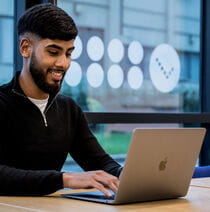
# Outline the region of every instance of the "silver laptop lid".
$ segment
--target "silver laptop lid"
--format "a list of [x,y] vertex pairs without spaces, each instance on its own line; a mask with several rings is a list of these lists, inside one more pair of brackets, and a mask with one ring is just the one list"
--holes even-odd
[[173,129],[167,128],[169,129],[134,129],[133,135],[131,141],[129,150],[126,158],[125,165],[120,177],[120,185],[115,200],[116,203],[134,202],[154,200],[165,199],[185,196],[188,190],[190,182],[202,144],[206,132],[205,128],[179,128]]

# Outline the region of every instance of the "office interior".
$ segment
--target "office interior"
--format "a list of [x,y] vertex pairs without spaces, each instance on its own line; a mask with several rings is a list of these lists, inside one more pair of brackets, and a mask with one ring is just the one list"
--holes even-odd
[[17,70],[21,70],[22,59],[19,53],[16,25],[19,16],[26,9],[36,4],[49,2],[58,5],[73,17],[79,29],[79,34],[75,42],[76,49],[72,55],[72,63],[65,77],[61,93],[74,98],[80,105],[84,111],[92,130],[108,153],[123,161],[128,150],[131,133],[134,128],[181,127],[206,127],[207,133],[200,154],[197,165],[202,166],[210,165],[210,59],[210,7],[210,1],[206,0],[113,0],[9,0],[1,1],[0,14],[0,85],[9,81]]

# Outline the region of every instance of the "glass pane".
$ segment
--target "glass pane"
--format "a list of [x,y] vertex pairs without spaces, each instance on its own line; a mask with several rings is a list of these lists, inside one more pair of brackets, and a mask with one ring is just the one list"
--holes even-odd
[[0,9],[0,85],[1,85],[7,82],[12,78],[13,74],[13,66],[14,60],[13,56],[14,52],[14,21],[13,17],[14,13],[14,2],[13,0],[9,0],[7,1],[2,1]]
[[90,127],[92,131],[98,140],[99,142],[105,150],[105,151],[111,155],[115,155],[118,154],[126,156],[130,143],[130,141],[133,129],[138,128],[172,128],[183,127],[183,125],[174,123],[175,124],[148,124],[142,123],[144,124],[90,124]]
[[0,12],[0,16],[2,15],[9,16],[13,16],[14,12],[14,0],[3,0],[2,2],[1,0]]
[[3,18],[1,19],[0,20],[0,44],[1,48],[0,53],[0,62],[5,64],[8,63],[12,64],[13,62],[13,51],[14,45],[13,38],[14,34],[13,23],[13,19],[7,18]]
[[[124,164],[127,153],[129,148],[132,132],[134,128],[172,128],[183,127],[183,125],[174,123],[175,124],[91,124],[90,127],[92,131],[105,151],[119,163],[122,165]],[[82,170],[74,161],[69,155],[63,167],[63,171],[76,172],[82,171]]]
[[0,85],[1,85],[10,81],[13,76],[13,66],[12,64],[8,65],[1,65],[0,63]]
[[81,105],[84,110],[91,111],[144,112],[200,112],[200,107],[199,91],[200,89],[200,18],[200,0],[194,0],[190,1],[176,0],[167,1],[163,0],[137,0],[109,1],[105,0],[97,1],[91,0],[87,1],[83,0],[78,1],[68,0],[58,0],[58,5],[67,11],[74,19],[79,29],[79,35],[75,42],[76,49],[72,56],[72,64],[65,77],[62,92],[72,97]]

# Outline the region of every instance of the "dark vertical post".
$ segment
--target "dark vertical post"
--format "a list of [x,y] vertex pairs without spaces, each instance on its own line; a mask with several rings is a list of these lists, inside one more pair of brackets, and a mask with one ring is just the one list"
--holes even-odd
[[14,73],[19,70],[19,72],[22,68],[22,58],[19,51],[19,41],[17,33],[17,21],[21,14],[27,9],[35,5],[36,4],[44,3],[48,3],[48,2],[56,5],[57,4],[57,0],[14,0]]
[[21,70],[22,66],[22,58],[19,52],[19,41],[17,33],[17,21],[19,17],[25,10],[25,0],[14,0],[14,73],[19,70]]
[[[210,110],[210,58],[210,12],[209,14],[210,8],[210,1],[208,0],[201,0],[201,52],[201,58],[200,56],[201,62],[201,84],[200,82],[201,88],[201,112],[203,113],[208,112],[209,114]],[[200,157],[199,165],[201,166],[210,165],[210,125],[208,124],[202,124],[203,127],[206,127],[207,131],[207,133],[201,150]]]

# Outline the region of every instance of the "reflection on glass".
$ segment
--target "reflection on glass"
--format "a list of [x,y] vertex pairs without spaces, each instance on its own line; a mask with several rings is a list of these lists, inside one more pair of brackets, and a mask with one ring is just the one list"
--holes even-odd
[[[94,111],[94,107],[90,106],[86,103],[90,99],[100,104],[104,111],[117,112],[200,112],[200,106],[200,4],[201,0],[191,1],[171,0],[169,5],[168,1],[158,0],[137,0],[111,1],[104,0],[98,1],[88,1],[82,0],[78,2],[71,0],[58,0],[58,5],[67,10],[73,17],[79,29],[79,35],[83,45],[82,52],[79,57],[73,59],[81,66],[80,83],[74,83],[74,90],[70,85],[64,90],[69,92],[73,98],[79,99],[82,92],[83,105],[80,105],[89,111]],[[89,66],[96,61],[101,67],[103,71],[104,81],[99,75],[99,80],[93,77],[98,78],[97,74],[90,74]],[[77,8],[82,8],[82,13]]]
[[133,89],[138,89],[142,86],[143,80],[143,76],[142,72],[140,68],[136,66],[133,66],[129,69],[127,79],[128,77],[128,82],[129,86]]
[[90,58],[90,59],[94,61],[98,61],[103,57],[104,53],[104,45],[102,41],[99,37],[95,36],[91,37],[88,41],[87,46],[87,51],[88,55]]
[[159,44],[152,53],[150,61],[150,64],[149,68],[151,80],[155,87],[161,92],[169,92],[173,90],[177,85],[179,81],[180,75],[180,62],[179,57],[177,53],[173,47],[167,44]]
[[75,48],[73,52],[72,53],[71,58],[72,60],[77,59],[79,58],[82,52],[83,48],[82,42],[80,36],[77,36],[74,43]]
[[131,62],[132,63],[136,65],[138,64],[142,61],[144,53],[142,45],[141,46],[140,42],[136,41],[132,41],[129,45],[128,50],[128,57]]
[[119,63],[123,58],[124,54],[124,47],[122,43],[119,39],[113,39],[109,42],[108,47],[108,55],[111,61],[115,63]]
[[97,88],[98,87],[103,83],[104,75],[103,69],[102,68],[99,64],[95,63],[94,63],[90,65],[87,70],[87,79],[91,87]]
[[115,89],[120,87],[122,85],[124,76],[123,73],[123,71],[119,65],[113,65],[109,68],[107,76],[109,85],[113,88],[115,88]]
[[65,78],[66,83],[70,86],[74,86],[73,87],[78,85],[80,82],[82,77],[82,73],[80,65],[76,62],[72,61],[71,64],[71,65],[66,74],[64,80]]

